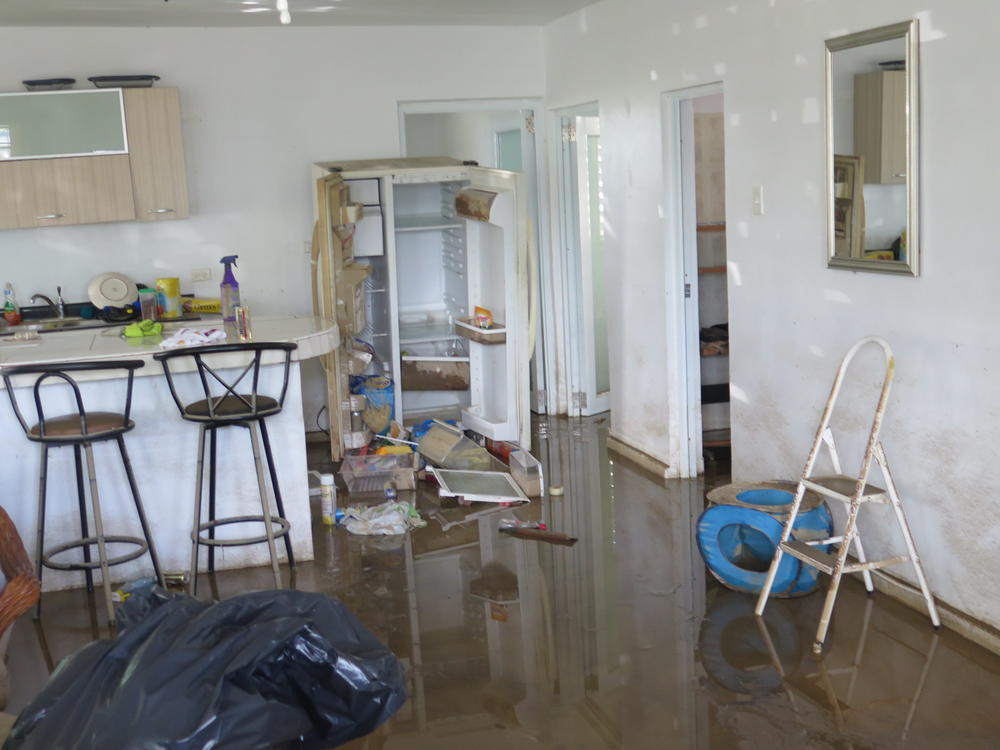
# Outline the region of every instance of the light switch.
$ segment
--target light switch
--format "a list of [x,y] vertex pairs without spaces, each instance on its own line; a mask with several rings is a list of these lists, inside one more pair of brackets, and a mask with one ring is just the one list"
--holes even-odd
[[764,205],[764,190],[763,185],[757,185],[752,187],[752,214],[757,216],[765,214]]

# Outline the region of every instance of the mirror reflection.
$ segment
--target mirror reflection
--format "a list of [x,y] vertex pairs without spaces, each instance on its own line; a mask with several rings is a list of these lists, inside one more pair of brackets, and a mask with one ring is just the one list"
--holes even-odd
[[121,91],[111,90],[43,92],[0,94],[0,160],[117,153],[126,153],[126,148]]
[[830,266],[910,274],[917,274],[916,215],[915,109],[910,100],[915,89],[915,56],[911,55],[914,23],[906,23],[828,40],[828,161],[830,168],[830,207],[829,248]]

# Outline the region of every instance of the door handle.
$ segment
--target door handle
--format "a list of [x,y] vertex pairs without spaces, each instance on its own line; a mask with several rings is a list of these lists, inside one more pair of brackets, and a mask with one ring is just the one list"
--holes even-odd
[[168,213],[175,212],[175,208],[160,208],[156,209],[151,209],[147,210],[147,214],[164,214]]
[[61,213],[54,213],[52,214],[36,216],[35,219],[40,220],[57,219],[64,218],[65,215]]

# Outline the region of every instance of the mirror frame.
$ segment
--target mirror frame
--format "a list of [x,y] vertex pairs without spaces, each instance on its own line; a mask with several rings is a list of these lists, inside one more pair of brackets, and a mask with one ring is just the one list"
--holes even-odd
[[[919,127],[918,21],[913,20],[867,30],[826,40],[826,117],[827,267],[914,276],[919,275],[920,257],[919,202]],[[907,165],[906,206],[907,258],[906,262],[858,258],[835,257],[834,224],[834,151],[833,128],[832,53],[839,51],[894,39],[903,39],[905,44],[907,109],[906,116],[906,161]]]

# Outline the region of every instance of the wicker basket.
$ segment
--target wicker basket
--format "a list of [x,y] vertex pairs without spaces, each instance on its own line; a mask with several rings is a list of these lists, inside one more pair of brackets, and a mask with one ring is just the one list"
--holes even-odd
[[[0,568],[7,579],[7,585],[0,594],[0,635],[2,635],[19,616],[36,604],[40,596],[40,584],[35,574],[20,537],[12,521],[4,509],[0,507]],[[0,660],[5,656],[1,653]]]

